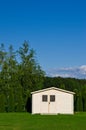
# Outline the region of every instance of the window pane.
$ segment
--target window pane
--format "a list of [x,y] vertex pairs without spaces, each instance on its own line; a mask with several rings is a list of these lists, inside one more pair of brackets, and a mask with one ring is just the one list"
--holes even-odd
[[47,102],[47,95],[42,95],[42,100],[43,102]]
[[55,102],[55,95],[50,95],[50,102]]

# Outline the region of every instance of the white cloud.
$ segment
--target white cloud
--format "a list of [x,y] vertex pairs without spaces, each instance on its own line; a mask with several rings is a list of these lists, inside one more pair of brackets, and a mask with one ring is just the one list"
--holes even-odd
[[86,65],[82,65],[80,68],[80,72],[83,74],[86,74]]
[[75,78],[73,77],[77,78],[81,78],[85,79],[86,77],[86,65],[81,65],[83,66],[75,67],[67,67],[61,68],[49,69],[51,70],[47,71],[47,75],[52,77],[56,77],[60,76],[61,77],[71,77]]

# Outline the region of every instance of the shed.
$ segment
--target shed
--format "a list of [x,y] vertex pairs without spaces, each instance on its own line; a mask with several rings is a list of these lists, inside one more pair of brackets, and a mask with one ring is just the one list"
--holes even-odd
[[52,87],[48,88],[32,92],[31,91],[32,97],[32,114],[73,114],[74,112],[74,94],[76,93],[62,89],[60,89],[55,87]]

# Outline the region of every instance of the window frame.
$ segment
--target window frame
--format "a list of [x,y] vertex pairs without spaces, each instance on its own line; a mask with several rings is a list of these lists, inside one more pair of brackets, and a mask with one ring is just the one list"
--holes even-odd
[[55,95],[50,95],[50,102],[55,102]]
[[42,102],[48,102],[48,95],[42,95]]

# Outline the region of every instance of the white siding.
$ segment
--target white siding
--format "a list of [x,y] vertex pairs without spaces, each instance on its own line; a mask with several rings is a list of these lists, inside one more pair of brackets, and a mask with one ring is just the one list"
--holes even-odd
[[66,114],[73,114],[73,104],[74,106],[73,101],[73,95],[71,94],[66,93],[62,92],[58,92],[57,95],[57,103],[56,101],[57,107],[57,113]]
[[40,102],[41,98],[40,97],[41,94],[39,93],[35,93],[37,94],[33,94],[32,97],[32,114],[39,113],[40,113]]

